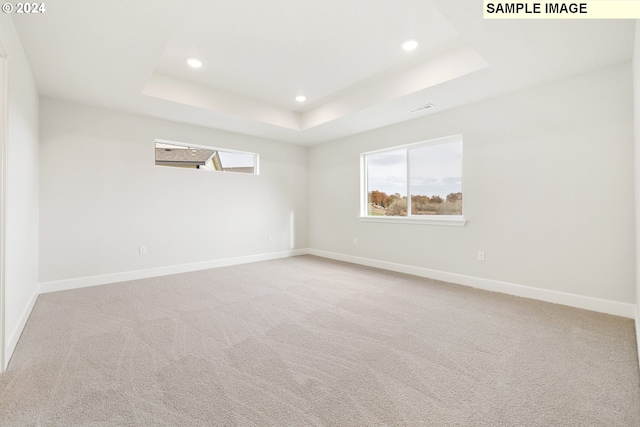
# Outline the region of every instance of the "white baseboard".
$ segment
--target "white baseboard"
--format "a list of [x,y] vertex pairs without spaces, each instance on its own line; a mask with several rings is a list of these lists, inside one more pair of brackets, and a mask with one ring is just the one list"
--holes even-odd
[[489,279],[475,277],[389,262],[343,254],[314,249],[308,249],[309,254],[331,259],[419,276],[471,287],[484,290],[544,301],[633,319],[637,317],[636,305],[574,294],[527,286]]
[[309,252],[305,249],[293,250],[269,253],[201,262],[146,269],[109,274],[84,277],[54,281],[40,283],[40,293],[46,293],[80,288],[127,281],[182,273],[229,266],[290,257],[300,255],[304,255]]
[[5,370],[7,366],[38,297],[39,293],[45,293],[140,279],[201,270],[276,259],[308,254],[331,259],[424,277],[485,290],[544,301],[604,313],[635,319],[638,352],[640,356],[640,307],[632,304],[526,286],[500,281],[469,276],[378,260],[314,249],[299,249],[294,250],[224,259],[125,272],[55,281],[41,283],[23,312],[19,323],[7,343],[5,351]]
[[25,308],[21,314],[19,322],[10,336],[7,342],[5,349],[5,366],[2,368],[6,369],[13,354],[17,345],[19,339],[24,329],[37,300],[39,294],[39,290],[37,287],[36,290]]
[[638,356],[639,370],[640,368],[640,305],[637,307],[635,319],[635,320],[636,342],[638,351]]
[[[495,292],[533,299],[635,319],[640,350],[640,308],[632,304],[527,286],[506,282],[464,275],[419,267],[315,249],[299,249],[293,250],[208,261],[124,272],[39,283],[39,293],[45,293],[127,281],[202,270],[309,254],[331,259],[404,273]],[[24,318],[25,323],[35,301],[36,294]],[[5,353],[7,361],[12,351]],[[13,336],[10,343],[14,342],[18,338]],[[24,324],[18,329],[21,333]]]

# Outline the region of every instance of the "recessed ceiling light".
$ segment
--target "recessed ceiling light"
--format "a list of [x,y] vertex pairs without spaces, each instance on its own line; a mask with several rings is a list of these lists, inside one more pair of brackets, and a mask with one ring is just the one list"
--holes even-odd
[[410,40],[406,41],[402,44],[402,48],[406,51],[411,51],[415,49],[418,45],[417,41],[413,40]]
[[186,60],[188,65],[194,68],[200,68],[202,65],[202,61],[196,58],[187,58],[187,60]]
[[301,95],[300,96],[296,96],[296,101],[301,102],[302,102],[306,101],[306,97]]

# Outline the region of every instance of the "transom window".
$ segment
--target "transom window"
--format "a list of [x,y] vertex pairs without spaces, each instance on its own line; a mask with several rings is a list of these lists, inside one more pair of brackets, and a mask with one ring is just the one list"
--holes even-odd
[[462,135],[448,137],[361,154],[363,192],[361,206],[361,218],[385,218],[402,217],[406,219],[437,219],[462,220]]
[[232,172],[254,174],[258,174],[258,154],[253,153],[188,144],[158,140],[155,140],[155,165],[213,171]]

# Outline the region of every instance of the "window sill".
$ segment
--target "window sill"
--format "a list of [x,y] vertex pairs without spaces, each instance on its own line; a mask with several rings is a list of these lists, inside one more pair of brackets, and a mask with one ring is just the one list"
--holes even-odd
[[378,217],[374,216],[360,216],[358,220],[365,222],[394,223],[409,224],[431,225],[452,226],[466,226],[466,220],[461,216],[447,216],[443,215],[441,216],[431,216],[427,218],[423,217],[390,217],[382,216]]

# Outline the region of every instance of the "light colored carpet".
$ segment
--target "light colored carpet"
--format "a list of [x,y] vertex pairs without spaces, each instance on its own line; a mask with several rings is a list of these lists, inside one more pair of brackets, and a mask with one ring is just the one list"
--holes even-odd
[[307,256],[299,257],[41,295],[38,300],[7,371],[0,376],[0,426],[397,426],[640,426],[640,386],[633,321],[626,319]]

